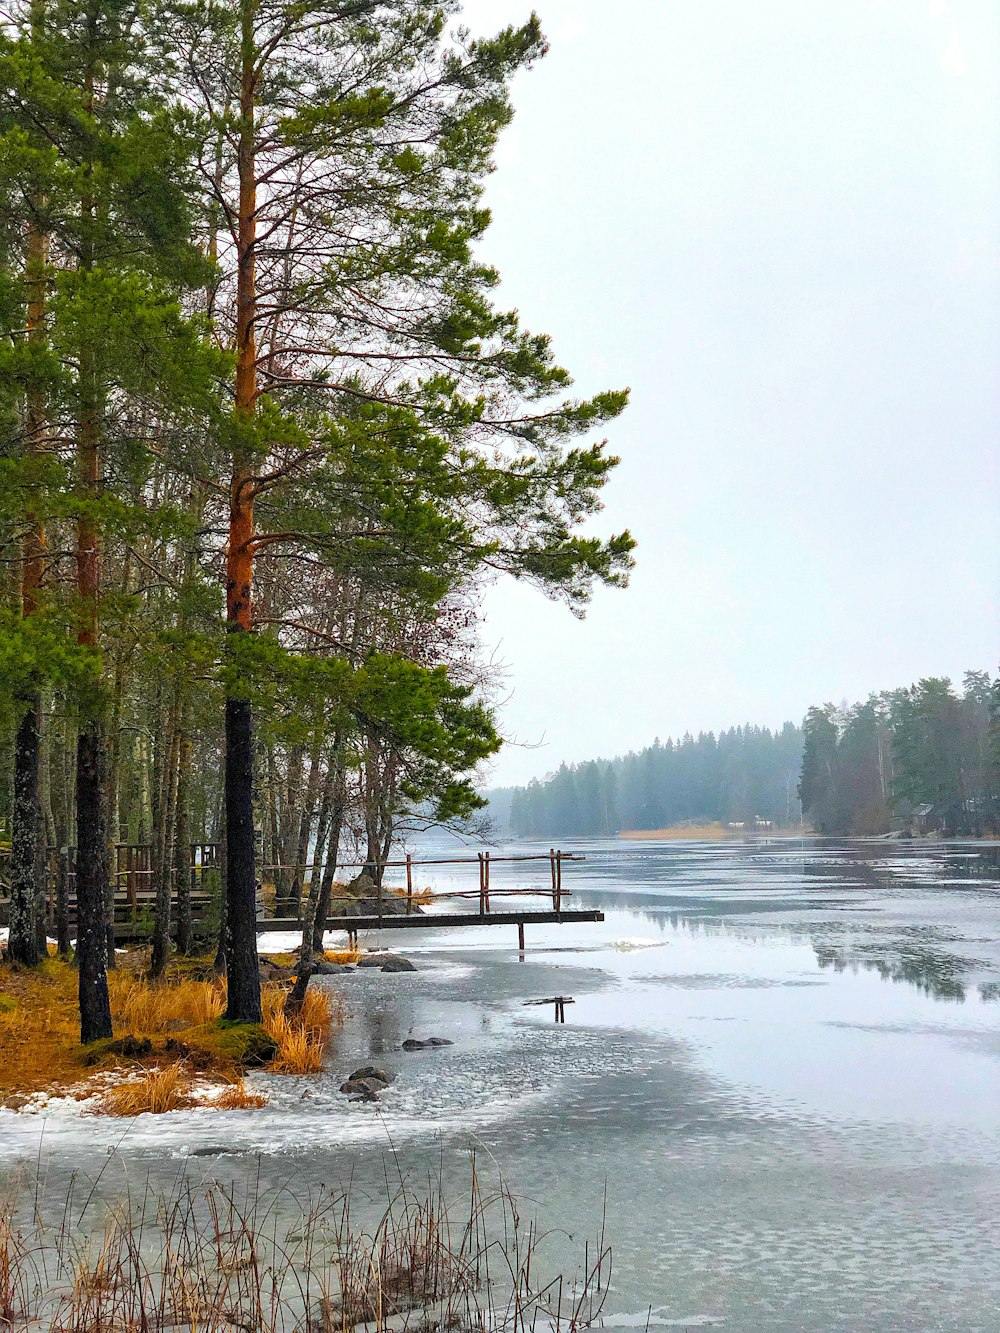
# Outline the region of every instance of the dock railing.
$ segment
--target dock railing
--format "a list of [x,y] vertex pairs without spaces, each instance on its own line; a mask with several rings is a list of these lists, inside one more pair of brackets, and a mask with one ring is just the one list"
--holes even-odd
[[[376,903],[378,917],[399,915],[398,909],[385,912],[385,903],[405,901],[405,915],[439,900],[478,900],[479,917],[489,916],[494,899],[534,897],[551,898],[552,911],[559,914],[572,891],[563,886],[563,864],[582,861],[586,857],[551,847],[548,852],[496,855],[488,849],[471,856],[419,858],[408,852],[404,857],[377,862],[358,860],[337,862],[336,873],[342,879],[346,871],[374,871],[374,891],[365,898]],[[262,861],[258,863],[258,879],[276,890],[270,911],[263,905],[269,895],[258,894],[259,920],[303,920],[313,885],[320,881],[326,868],[322,860],[296,864]],[[116,917],[123,915],[132,921],[149,914],[156,899],[150,843],[118,843],[113,846],[112,872]],[[75,848],[48,848],[48,925],[54,924],[58,892],[65,893],[68,912],[75,919]],[[194,917],[200,917],[212,897],[206,886],[207,873],[220,871],[219,844],[200,842],[191,844],[188,890]],[[467,866],[478,874],[478,887],[437,889],[415,886],[415,871],[420,867]],[[496,887],[491,881],[491,870],[495,865],[548,863],[550,885],[544,888],[526,886]],[[360,901],[358,895],[335,892],[330,895],[330,916],[335,903],[348,908]],[[5,862],[10,852],[0,851],[0,911],[6,908]],[[386,871],[405,870],[405,885],[385,884]],[[171,898],[176,904],[178,884],[173,882]]]

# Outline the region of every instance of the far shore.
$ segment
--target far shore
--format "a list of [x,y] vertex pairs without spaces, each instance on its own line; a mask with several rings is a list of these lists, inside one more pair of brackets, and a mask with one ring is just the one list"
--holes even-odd
[[742,828],[731,828],[719,823],[674,826],[657,829],[621,830],[618,835],[622,839],[636,841],[659,840],[680,840],[719,841],[743,837],[749,832],[768,832],[772,830],[757,830]]

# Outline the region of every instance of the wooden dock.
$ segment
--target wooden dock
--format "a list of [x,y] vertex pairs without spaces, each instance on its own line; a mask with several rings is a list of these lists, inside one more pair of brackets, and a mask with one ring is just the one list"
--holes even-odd
[[[595,923],[606,919],[601,911],[569,908],[564,904],[573,894],[563,886],[563,866],[585,858],[553,848],[549,852],[494,856],[487,850],[468,857],[386,860],[378,870],[405,869],[405,886],[380,886],[357,906],[328,915],[324,929],[346,931],[354,943],[361,932],[501,926],[517,926],[519,947],[523,951],[525,925]],[[125,944],[149,941],[156,898],[152,882],[152,857],[150,844],[118,844],[115,848],[113,910],[115,940]],[[63,910],[69,929],[76,927],[74,849],[52,849],[48,857],[50,870],[47,899],[47,928],[54,934],[61,885]],[[193,918],[197,924],[214,903],[206,875],[215,876],[215,901],[218,894],[219,847],[215,844],[191,844],[189,895]],[[416,867],[463,866],[478,873],[478,887],[416,891],[413,877]],[[548,863],[549,887],[501,887],[491,883],[491,870],[497,863]],[[303,918],[288,914],[288,907],[301,905],[279,900],[280,915],[269,916],[258,884],[257,932],[301,932]],[[259,868],[266,873],[297,877],[304,907],[313,878],[323,870],[319,865],[283,866],[264,864]],[[546,897],[552,904],[540,909],[509,906],[493,909],[497,900],[526,898]],[[469,900],[469,910],[425,910],[426,905],[448,899]],[[0,924],[5,917],[4,856],[0,852]],[[176,883],[172,885],[171,934],[176,931]],[[341,864],[341,870],[367,868],[363,863]],[[339,894],[339,903],[357,902],[353,895]],[[337,893],[331,905],[338,905]]]
[[[325,928],[330,931],[343,930],[353,933],[374,930],[402,930],[448,928],[472,926],[504,926],[534,924],[558,924],[603,922],[605,918],[603,912],[596,910],[565,909],[557,912],[549,910],[493,911],[486,913],[436,912],[417,915],[388,915],[380,916],[340,915],[328,917]],[[265,918],[258,922],[258,931],[302,931],[302,924],[295,918]]]

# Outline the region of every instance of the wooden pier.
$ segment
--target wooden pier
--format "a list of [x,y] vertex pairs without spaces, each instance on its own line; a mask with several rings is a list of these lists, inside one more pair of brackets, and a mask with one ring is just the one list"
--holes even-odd
[[[353,943],[361,933],[391,930],[420,930],[482,926],[517,926],[519,951],[525,951],[525,925],[594,923],[605,920],[602,911],[566,907],[571,891],[563,886],[564,863],[581,861],[585,858],[553,848],[549,852],[494,856],[488,850],[471,856],[389,860],[377,867],[380,873],[405,868],[405,885],[373,885],[373,891],[363,898],[334,893],[324,929],[346,931]],[[148,844],[118,844],[114,850],[114,933],[120,944],[149,940],[156,897],[152,882],[151,849]],[[291,873],[302,887],[299,902],[278,901],[287,910],[269,916],[258,888],[257,932],[301,932],[304,916],[288,914],[287,905],[305,909],[311,881],[323,870],[319,865],[286,866],[261,864],[262,875],[276,880]],[[219,848],[214,844],[198,843],[191,845],[188,892],[194,920],[198,922],[218,899]],[[57,902],[57,885],[61,883],[70,928],[75,927],[76,909],[73,849],[50,850],[47,928],[54,931]],[[513,864],[547,862],[550,883],[546,888],[498,887],[491,883],[491,868],[499,863]],[[432,890],[415,888],[414,872],[417,867],[466,866],[478,874],[478,887]],[[503,904],[505,899],[549,898],[544,909]],[[469,901],[470,910],[450,911],[436,908],[442,900]],[[369,868],[365,862],[342,862],[337,868],[343,872]],[[172,891],[171,931],[176,931],[176,882]],[[5,894],[0,887],[0,924],[5,916]],[[215,877],[214,893],[207,891],[209,876]],[[2,881],[5,857],[0,856],[0,885]]]

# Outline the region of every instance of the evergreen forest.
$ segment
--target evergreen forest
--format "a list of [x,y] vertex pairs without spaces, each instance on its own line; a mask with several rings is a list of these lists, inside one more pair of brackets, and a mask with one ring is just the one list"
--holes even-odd
[[490,793],[494,822],[521,837],[607,836],[625,830],[651,830],[686,824],[722,823],[749,830],[756,826],[798,828],[803,823],[826,835],[875,835],[893,832],[980,835],[1000,828],[1000,682],[983,671],[968,671],[958,691],[948,678],[925,678],[911,686],[875,694],[853,706],[828,704],[810,707],[801,728],[789,722],[776,731],[750,725],[662,742],[622,757],[562,766],[546,780]]
[[737,823],[752,827],[756,819],[783,826],[799,825],[797,788],[803,745],[802,730],[789,721],[778,730],[748,725],[660,742],[626,756],[562,767],[544,782],[535,781],[509,793],[509,826],[516,836],[608,835],[623,830],[653,830],[683,823]]
[[361,856],[375,881],[406,820],[467,821],[483,805],[473,782],[476,766],[500,746],[475,630],[485,581],[513,576],[579,612],[595,584],[626,583],[633,539],[582,530],[615,463],[602,431],[627,405],[623,389],[577,398],[547,339],[494,300],[499,275],[483,257],[490,216],[482,197],[498,136],[511,119],[510,81],[547,51],[538,19],[473,40],[447,0],[12,0],[0,17],[0,809],[10,961],[31,968],[43,957],[53,903],[60,951],[69,956],[71,893],[83,1041],[111,1036],[106,969],[115,962],[111,916],[117,843],[144,844],[152,863],[152,976],[195,945],[188,888],[192,844],[212,843],[222,884],[217,941],[230,1021],[258,1023],[262,1012],[254,916],[265,866],[284,912],[301,919],[305,957],[343,859]]

